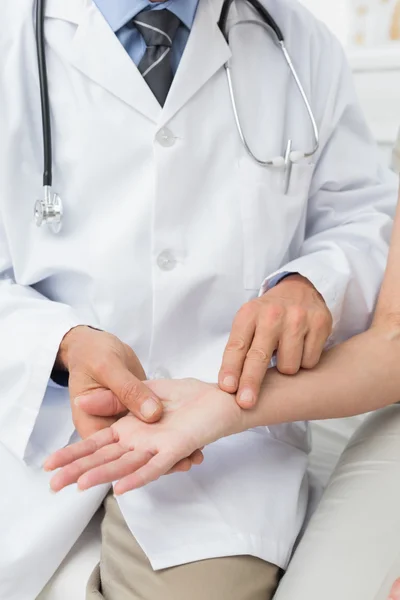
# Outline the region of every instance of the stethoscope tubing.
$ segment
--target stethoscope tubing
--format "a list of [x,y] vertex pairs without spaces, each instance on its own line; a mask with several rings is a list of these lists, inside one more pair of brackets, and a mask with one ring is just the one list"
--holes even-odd
[[[218,25],[228,45],[230,33],[234,27],[246,24],[254,24],[273,31],[304,103],[312,126],[315,142],[314,148],[307,152],[292,152],[292,140],[288,140],[284,157],[278,157],[267,160],[261,160],[252,152],[244,134],[236,102],[229,60],[225,65],[230,97],[237,129],[244,148],[251,158],[263,167],[269,166],[284,167],[286,175],[285,180],[285,195],[288,190],[292,163],[303,158],[308,158],[314,155],[319,147],[319,130],[311,106],[286,46],[283,34],[278,25],[265,7],[257,0],[245,0],[260,16],[262,21],[251,19],[239,22],[228,29],[227,25],[230,9],[234,0],[225,0],[222,8]],[[52,193],[52,139],[50,105],[46,59],[44,27],[46,0],[36,0],[36,40],[40,93],[43,140],[43,160],[44,166],[43,177],[44,199],[36,202],[35,207],[35,219],[38,226],[45,222],[56,232],[60,230],[63,213],[61,200],[58,195]]]
[[51,129],[50,106],[47,71],[44,28],[45,0],[36,0],[36,41],[38,64],[40,91],[43,138],[44,169],[43,176],[43,187],[52,187],[52,134]]

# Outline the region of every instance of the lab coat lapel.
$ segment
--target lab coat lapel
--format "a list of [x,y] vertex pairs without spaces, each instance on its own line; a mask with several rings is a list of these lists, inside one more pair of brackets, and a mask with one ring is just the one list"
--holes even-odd
[[46,0],[45,5],[45,14],[46,18],[53,18],[68,21],[72,23],[79,24],[84,13],[85,8],[88,4],[87,0],[68,0],[68,3],[63,0]]
[[200,0],[192,30],[164,107],[160,117],[159,126],[163,125],[173,117],[208,80],[227,62],[231,55],[230,49],[218,27],[218,21],[222,5],[222,0]]
[[[80,13],[78,27],[67,55],[72,64],[91,80],[95,82],[154,122],[158,120],[162,109],[135,65],[98,9],[90,0],[73,0],[73,5],[80,4]],[[73,20],[71,16],[76,17],[79,11],[68,10],[64,7],[70,1],[50,0],[46,12],[46,16],[68,20]]]

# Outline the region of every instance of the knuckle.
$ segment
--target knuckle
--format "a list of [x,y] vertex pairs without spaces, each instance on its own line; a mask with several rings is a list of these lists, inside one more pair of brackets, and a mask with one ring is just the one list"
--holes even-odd
[[308,314],[306,309],[301,306],[295,306],[290,309],[289,320],[290,324],[296,329],[301,328],[307,319]]
[[122,386],[120,393],[120,399],[122,403],[126,406],[130,402],[138,403],[141,395],[141,389],[139,381],[130,380],[125,382]]
[[247,358],[251,361],[255,361],[260,362],[264,364],[269,364],[270,360],[270,358],[266,351],[261,348],[254,348],[252,347],[247,353]]
[[253,302],[248,302],[243,305],[242,305],[237,314],[237,318],[241,320],[249,320],[254,316],[255,310],[255,306]]
[[332,316],[330,311],[320,311],[316,312],[313,318],[313,327],[318,330],[330,330],[332,326]]
[[109,364],[109,360],[110,358],[108,354],[103,354],[100,356],[96,356],[92,362],[91,364],[93,373],[97,375],[103,375],[108,372]]
[[282,305],[278,304],[270,304],[264,307],[262,319],[267,321],[272,324],[279,323],[282,319],[285,313],[285,309]]
[[245,341],[243,337],[238,336],[229,340],[225,350],[228,352],[233,352],[242,351],[244,350],[246,346]]

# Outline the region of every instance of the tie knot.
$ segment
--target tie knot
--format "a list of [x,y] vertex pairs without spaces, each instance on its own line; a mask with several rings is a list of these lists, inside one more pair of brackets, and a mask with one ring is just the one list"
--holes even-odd
[[167,9],[149,10],[140,12],[133,20],[133,22],[141,34],[145,42],[147,47],[156,46],[162,46],[171,48],[173,40],[180,24],[179,18]]

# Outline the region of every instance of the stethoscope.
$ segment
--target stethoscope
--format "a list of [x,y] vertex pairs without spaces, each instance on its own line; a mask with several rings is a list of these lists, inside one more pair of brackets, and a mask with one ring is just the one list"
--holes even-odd
[[[247,143],[239,115],[235,95],[231,72],[231,59],[225,65],[231,102],[237,129],[242,143],[249,156],[258,164],[263,167],[272,167],[282,169],[284,176],[283,194],[288,194],[293,163],[297,163],[314,155],[319,147],[319,133],[316,121],[308,99],[286,47],[284,37],[280,28],[265,7],[257,0],[244,0],[253,7],[263,20],[248,19],[236,23],[228,29],[227,22],[231,6],[234,0],[224,0],[220,18],[218,25],[228,44],[230,35],[233,29],[241,25],[250,24],[262,27],[270,33],[272,31],[293,77],[306,109],[311,125],[313,133],[314,145],[312,149],[308,151],[293,150],[293,141],[289,138],[283,156],[277,156],[267,160],[261,160],[254,154]],[[52,191],[52,140],[50,114],[50,107],[45,50],[44,26],[45,0],[36,0],[36,40],[40,88],[43,137],[44,161],[43,183],[44,195],[43,199],[36,201],[34,212],[35,222],[38,227],[46,223],[55,234],[61,230],[63,215],[63,204],[58,194]]]

